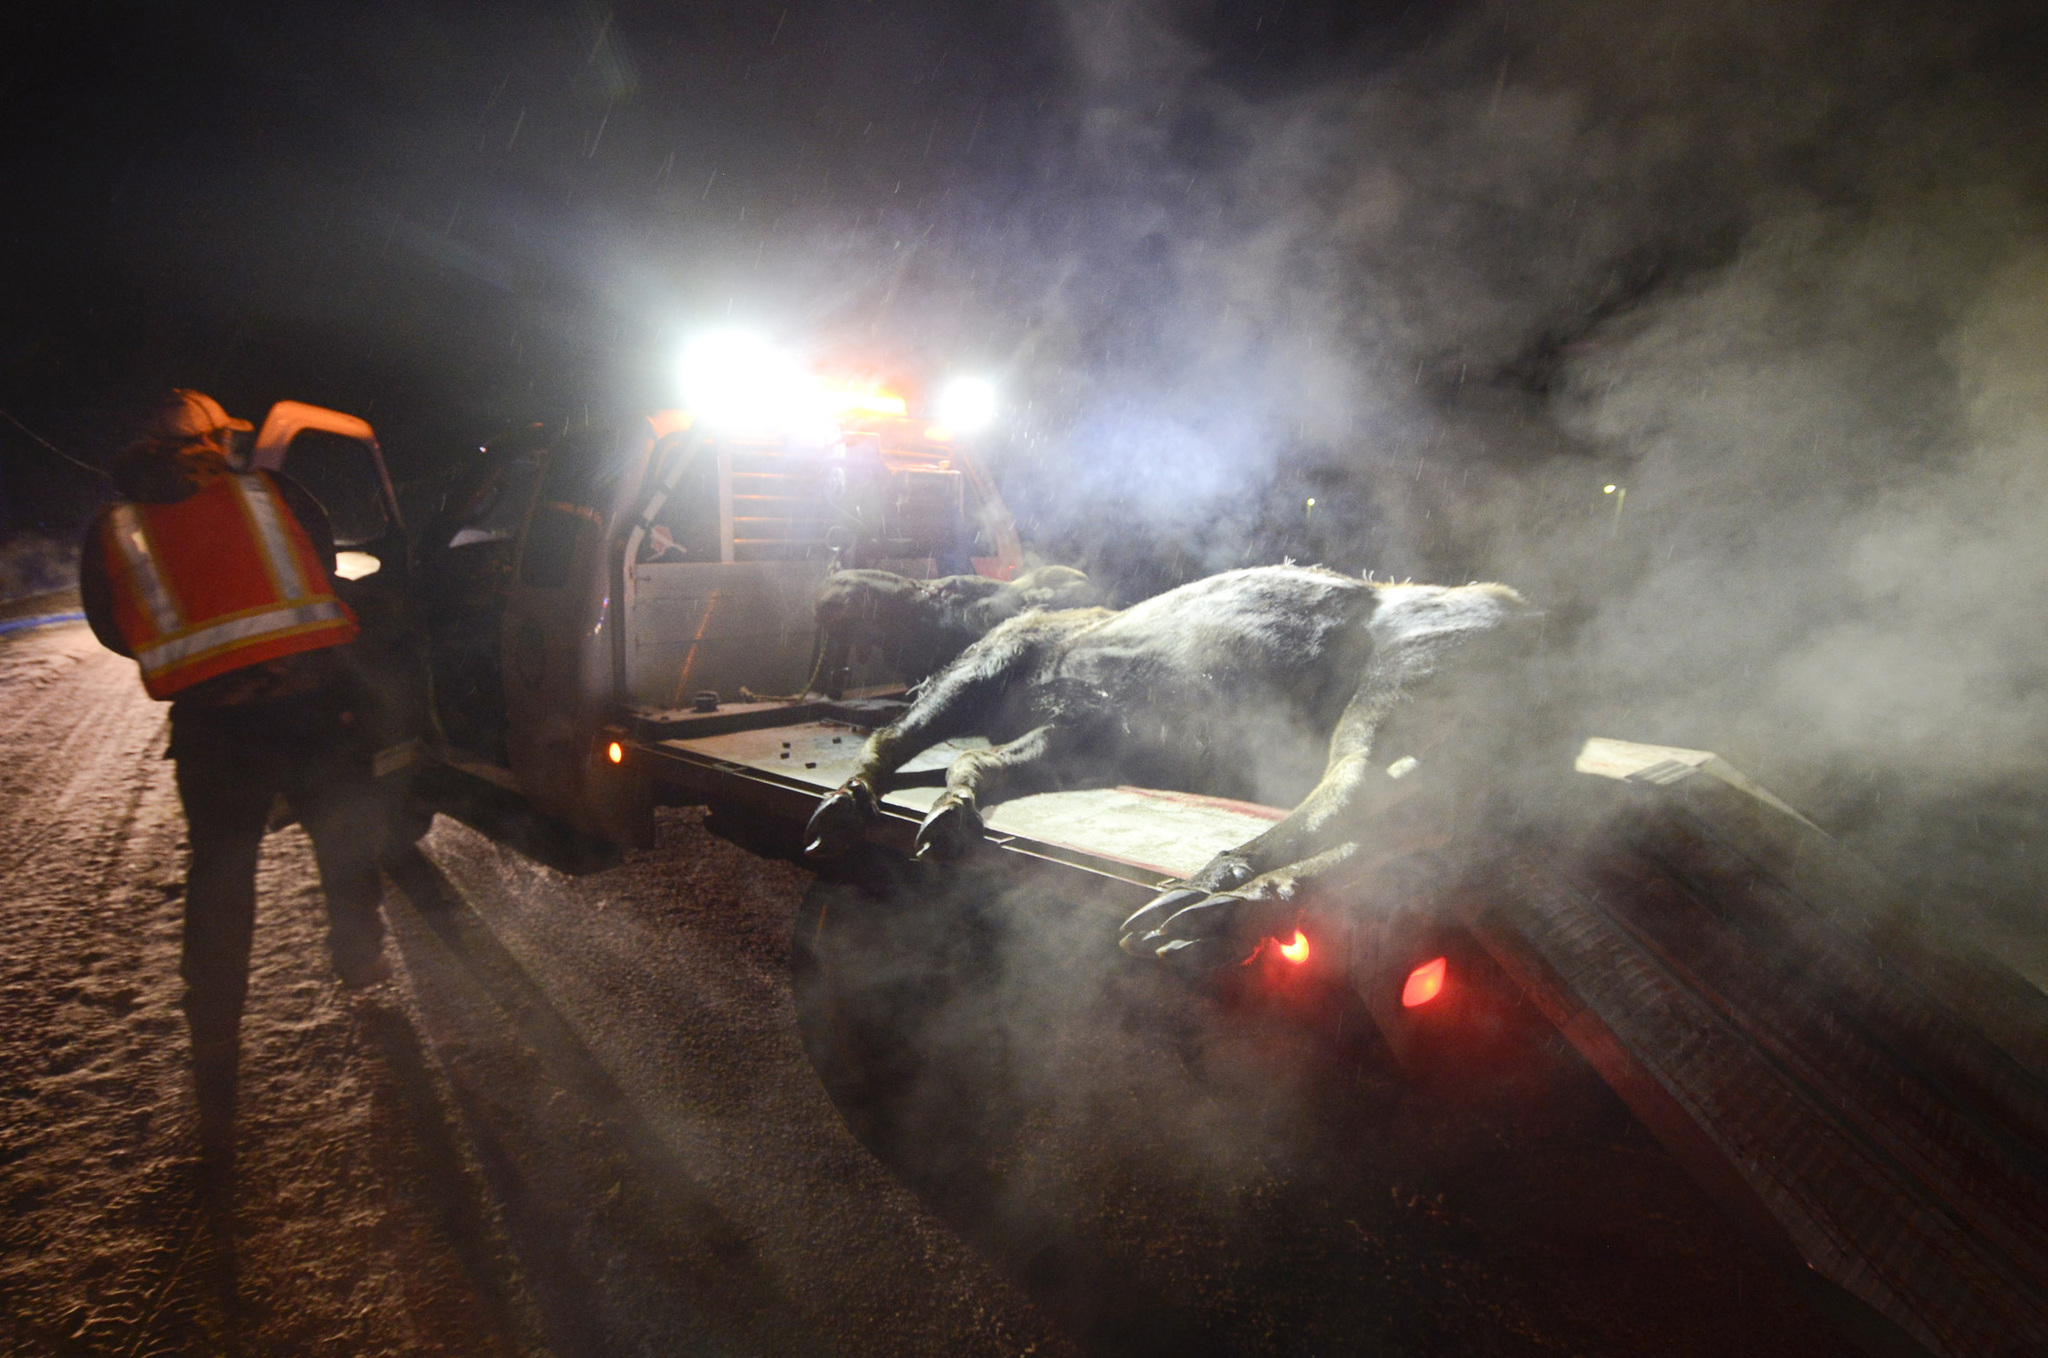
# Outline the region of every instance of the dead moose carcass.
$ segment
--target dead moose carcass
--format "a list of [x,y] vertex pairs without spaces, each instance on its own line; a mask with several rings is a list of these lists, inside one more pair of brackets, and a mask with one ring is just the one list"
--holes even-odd
[[1376,584],[1318,568],[1280,566],[1233,571],[1191,583],[1128,609],[1028,613],[1003,623],[935,676],[905,714],[868,738],[854,775],[820,805],[809,825],[809,853],[832,855],[860,838],[902,764],[938,741],[985,735],[992,748],[962,753],[947,769],[946,788],[917,833],[919,855],[956,856],[983,836],[982,805],[1064,786],[1132,782],[1294,806],[1271,830],[1224,852],[1125,921],[1123,947],[1193,967],[1240,960],[1275,923],[1315,892],[1339,891],[1384,858],[1447,836],[1456,793],[1515,725],[1513,656],[1531,610],[1514,590],[1501,585]]

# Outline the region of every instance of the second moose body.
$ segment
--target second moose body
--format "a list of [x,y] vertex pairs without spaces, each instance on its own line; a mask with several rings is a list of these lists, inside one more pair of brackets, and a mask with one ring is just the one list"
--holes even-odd
[[1453,587],[1369,582],[1318,568],[1283,566],[1234,571],[1194,582],[1119,612],[1099,608],[1028,613],[1001,624],[930,680],[905,714],[867,740],[855,775],[822,804],[811,821],[809,853],[841,852],[857,839],[902,764],[939,741],[980,734],[992,748],[961,753],[917,838],[919,856],[954,857],[982,838],[982,806],[1067,786],[1136,783],[1294,806],[1272,829],[1222,854],[1125,921],[1124,949],[1198,967],[1239,959],[1274,920],[1319,892],[1342,890],[1391,853],[1448,833],[1442,814],[1381,816],[1399,802],[1445,811],[1445,794],[1490,762],[1521,706],[1512,695],[1511,642],[1530,609],[1512,589],[1491,583]]
[[907,683],[922,681],[1005,621],[1031,610],[1066,610],[1099,604],[1100,597],[1083,572],[1067,566],[1045,565],[1005,582],[976,575],[958,575],[923,581],[876,569],[845,569],[828,576],[818,593],[815,610],[826,674],[835,677],[851,647],[878,646],[887,662]]

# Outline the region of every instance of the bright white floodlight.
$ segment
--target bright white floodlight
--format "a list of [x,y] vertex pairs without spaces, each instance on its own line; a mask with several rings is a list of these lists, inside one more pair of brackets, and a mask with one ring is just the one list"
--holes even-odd
[[751,427],[774,426],[788,417],[794,404],[801,400],[802,373],[794,361],[757,335],[733,329],[704,333],[688,343],[679,362],[684,401],[699,417],[720,425]]
[[949,429],[963,433],[973,433],[988,428],[997,414],[998,400],[995,387],[985,379],[973,377],[960,377],[952,380],[940,392],[934,412],[937,422]]

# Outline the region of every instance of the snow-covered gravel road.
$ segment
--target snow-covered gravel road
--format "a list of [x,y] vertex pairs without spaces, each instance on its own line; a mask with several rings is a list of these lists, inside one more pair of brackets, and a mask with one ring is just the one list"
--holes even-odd
[[267,841],[247,1018],[237,1179],[228,1193],[202,1185],[176,972],[184,832],[165,748],[166,708],[143,697],[133,669],[73,622],[0,637],[0,1044],[0,1352],[132,1354],[1056,1353],[1070,1351],[1023,1298],[890,1178],[845,1131],[804,1056],[789,1000],[788,933],[805,877],[704,834],[695,813],[664,812],[665,849],[589,879],[554,874],[443,817],[386,901],[400,965],[394,982],[351,996],[327,975],[310,845],[295,827]]

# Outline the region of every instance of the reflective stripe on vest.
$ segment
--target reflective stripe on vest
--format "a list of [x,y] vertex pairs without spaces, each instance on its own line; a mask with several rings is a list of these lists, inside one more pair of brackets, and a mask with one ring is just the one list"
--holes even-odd
[[175,632],[183,626],[183,620],[169,592],[167,583],[158,569],[144,519],[135,504],[121,503],[113,507],[110,528],[117,548],[136,587],[139,599],[158,631],[164,633]]
[[259,639],[279,637],[307,631],[350,616],[340,601],[331,598],[284,608],[267,608],[245,616],[226,619],[137,649],[136,657],[146,674],[154,675],[180,665],[197,662],[221,651]]
[[105,527],[119,569],[113,582],[126,607],[117,606],[117,619],[152,696],[166,698],[197,682],[240,667],[353,640],[359,632],[352,612],[335,595],[302,529],[267,478],[257,473],[223,477],[183,501],[165,505],[122,503],[112,507]]
[[264,558],[280,597],[289,600],[304,599],[310,594],[279,516],[280,507],[261,478],[252,474],[240,474],[233,478],[245,511],[249,516],[263,550]]

